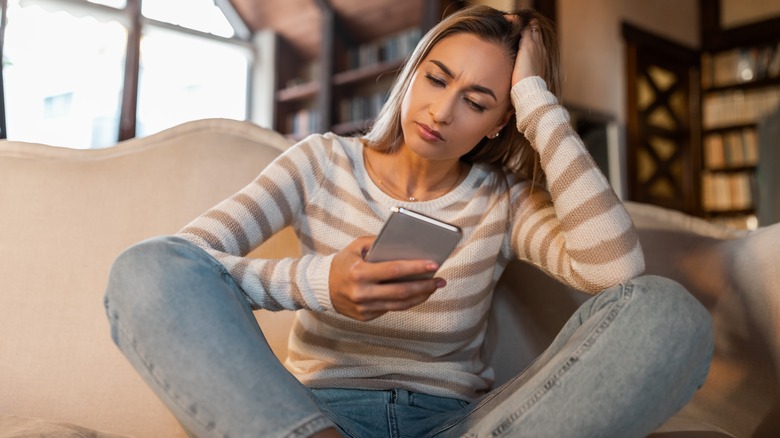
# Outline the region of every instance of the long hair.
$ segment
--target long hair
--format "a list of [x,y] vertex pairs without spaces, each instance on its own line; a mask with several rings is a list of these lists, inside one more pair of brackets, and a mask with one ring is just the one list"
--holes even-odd
[[[537,20],[547,55],[544,78],[550,91],[559,97],[560,85],[559,52],[554,24],[536,11],[529,9],[524,9],[513,12],[517,19],[511,21],[506,18],[507,13],[485,6],[480,5],[466,8],[447,17],[425,34],[409,57],[390,90],[387,102],[382,108],[373,125],[363,138],[367,147],[389,153],[395,151],[403,142],[401,119],[402,103],[417,68],[436,44],[443,39],[456,34],[465,33],[472,34],[483,40],[502,46],[513,65],[518,51],[522,31],[528,27],[533,19]],[[539,156],[524,136],[517,131],[514,113],[497,138],[492,139],[484,138],[460,159],[470,163],[484,163],[508,167],[511,171],[533,178],[534,182],[543,182],[545,178],[539,164]]]

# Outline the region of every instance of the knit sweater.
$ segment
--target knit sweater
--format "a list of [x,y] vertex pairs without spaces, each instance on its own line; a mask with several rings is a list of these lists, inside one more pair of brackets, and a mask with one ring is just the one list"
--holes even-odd
[[[403,202],[390,197],[372,182],[366,171],[361,140],[330,134],[310,136],[287,150],[246,187],[191,222],[178,234],[205,249],[227,268],[253,307],[271,310],[298,310],[290,337],[286,367],[305,385],[316,388],[406,389],[429,394],[471,400],[490,389],[494,373],[481,354],[494,287],[510,259],[526,260],[561,281],[584,291],[595,292],[637,276],[644,268],[643,255],[631,219],[569,124],[568,115],[538,76],[520,80],[511,90],[519,128],[539,152],[548,187],[533,187],[530,181],[494,166],[474,164],[464,180],[447,194],[425,202]],[[425,302],[405,311],[390,312],[369,322],[360,322],[338,314],[331,305],[328,284],[332,256],[358,237],[377,234],[394,206],[400,205],[461,227],[464,237],[436,274],[448,282]],[[275,260],[245,258],[246,254],[288,225],[294,229],[301,243],[301,257]]]

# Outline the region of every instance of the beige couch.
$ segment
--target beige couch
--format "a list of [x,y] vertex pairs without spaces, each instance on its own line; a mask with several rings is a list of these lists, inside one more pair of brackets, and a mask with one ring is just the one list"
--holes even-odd
[[[0,438],[15,436],[95,436],[97,429],[107,436],[180,437],[185,435],[175,420],[139,378],[111,342],[101,299],[110,265],[122,249],[147,237],[173,233],[195,216],[243,186],[290,143],[277,134],[242,121],[203,120],[182,125],[149,137],[128,141],[109,149],[83,151],[14,142],[0,142]],[[678,213],[644,205],[627,205],[640,230],[650,273],[661,273],[681,281],[712,310],[716,325],[717,355],[708,381],[682,413],[661,429],[656,435],[687,436],[682,430],[698,430],[694,436],[713,436],[718,427],[742,438],[761,432],[778,437],[778,390],[780,282],[778,267],[779,225],[750,234],[730,231]],[[519,370],[541,351],[584,295],[565,288],[525,264],[513,263],[499,285],[495,310],[496,351],[494,361],[500,380]],[[290,313],[257,313],[275,351],[283,357]],[[277,237],[260,249],[267,256],[295,255],[298,247],[291,232]]]

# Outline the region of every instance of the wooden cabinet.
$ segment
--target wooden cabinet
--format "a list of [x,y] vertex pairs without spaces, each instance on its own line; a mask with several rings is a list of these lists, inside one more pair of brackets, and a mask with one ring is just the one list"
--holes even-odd
[[693,103],[698,95],[698,51],[680,45],[624,23],[622,31],[626,43],[627,107],[627,157],[628,195],[630,200],[652,204],[693,214],[699,214],[698,192],[699,152],[696,135],[699,124],[698,105]]

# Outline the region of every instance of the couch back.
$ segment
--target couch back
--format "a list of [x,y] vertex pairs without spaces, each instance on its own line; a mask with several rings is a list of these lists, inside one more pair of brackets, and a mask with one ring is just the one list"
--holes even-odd
[[[70,422],[91,428],[136,436],[185,436],[174,419],[141,380],[112,343],[102,300],[110,264],[123,249],[138,241],[156,235],[174,233],[193,218],[247,184],[290,143],[280,135],[247,123],[228,120],[204,120],[185,124],[146,138],[128,141],[104,150],[77,150],[14,142],[0,142],[0,415],[18,415]],[[268,256],[296,255],[297,245],[290,231],[267,243],[262,249]],[[284,354],[286,333],[271,331],[271,343]],[[269,315],[270,322],[289,315]]]
[[[140,437],[185,437],[183,430],[112,344],[102,301],[109,268],[122,249],[151,236],[174,233],[193,218],[251,182],[291,142],[276,133],[245,122],[213,119],[191,122],[142,139],[131,140],[105,150],[75,150],[14,142],[0,142],[0,415],[16,415],[68,422],[95,429]],[[752,234],[734,231],[665,209],[632,203],[626,205],[640,233],[649,273],[668,276],[681,282],[712,311],[716,324],[717,354],[709,380],[683,413],[748,437],[756,428],[777,426],[765,422],[778,416],[778,385],[770,354],[780,352],[779,336],[765,336],[780,331],[780,276],[775,249],[780,243],[780,225]],[[559,283],[529,265],[513,261],[497,286],[493,309],[489,350],[498,382],[507,380],[543,351],[572,312],[588,297]],[[257,312],[257,318],[277,356],[284,357],[292,312]],[[298,242],[288,229],[259,248],[252,256],[281,257],[298,255]]]

